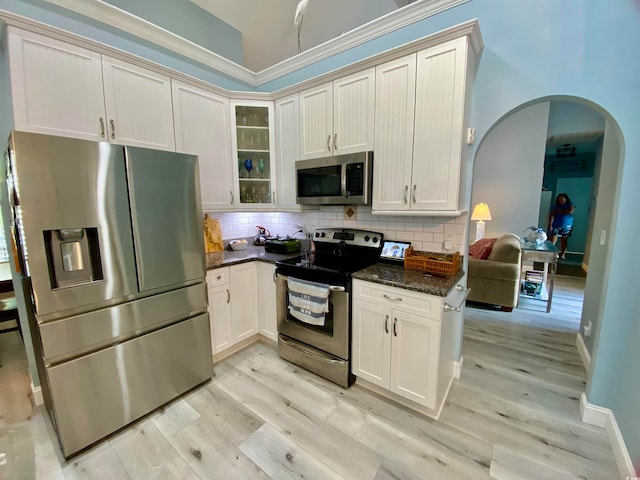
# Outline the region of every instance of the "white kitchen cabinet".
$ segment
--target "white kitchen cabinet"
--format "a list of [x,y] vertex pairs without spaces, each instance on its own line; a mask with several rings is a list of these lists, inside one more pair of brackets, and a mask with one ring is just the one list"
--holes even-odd
[[301,92],[300,93],[300,159],[309,159],[371,150],[373,146],[374,125],[375,73],[374,67]]
[[198,155],[199,161],[200,190],[203,210],[214,210],[229,209],[233,207],[234,197],[233,169],[229,121],[229,101],[225,98],[172,79],[172,89],[176,150],[180,152]]
[[277,342],[277,317],[276,294],[275,269],[275,265],[262,262],[256,262],[258,278],[258,295],[257,299],[258,311],[258,319],[259,333],[269,339]]
[[375,132],[374,151],[375,156],[373,198],[372,210],[408,211],[411,207],[410,190],[413,161],[413,139],[414,125],[416,53],[376,66]]
[[230,269],[230,296],[232,319],[232,337],[235,344],[258,333],[257,300],[257,271],[255,262],[250,262],[231,266]]
[[354,279],[353,284],[352,362],[352,373],[358,378],[392,393],[395,400],[410,400],[409,406],[425,407],[423,412],[437,417],[453,377],[453,347],[454,323],[445,315],[445,304],[460,302],[461,289],[456,289],[446,298],[429,295]]
[[212,350],[214,354],[218,353],[231,347],[234,342],[231,325],[232,320],[230,296],[229,271],[229,267],[223,267],[218,269],[207,271],[208,298],[209,304],[208,308],[211,327],[211,334]]
[[170,78],[151,71],[72,45],[29,32],[8,27],[11,86],[15,129],[21,130],[98,141],[108,141],[121,144],[168,150],[175,150]]
[[275,206],[276,173],[275,156],[273,148],[275,141],[274,131],[273,102],[263,101],[230,101],[231,109],[232,146],[234,189],[235,195],[238,200],[235,204],[236,208],[248,209],[257,208],[270,208]]
[[105,105],[107,120],[107,127],[110,141],[122,144],[173,151],[175,147],[171,93],[171,82],[169,77],[102,55],[102,62]]
[[[459,215],[466,202],[466,178],[469,161],[466,134],[475,61],[473,50],[469,48],[467,36],[420,51],[416,54],[376,67],[376,121],[374,187],[373,211],[379,213],[408,212]],[[413,122],[409,121],[413,105]],[[408,145],[413,147],[409,157]]]
[[279,210],[288,210],[299,211],[301,206],[296,203],[296,161],[300,160],[299,107],[298,93],[275,101],[275,149],[277,169],[277,188],[276,203]]
[[14,125],[17,130],[97,141],[106,140],[106,125],[102,78],[101,55],[79,47],[45,37],[37,34],[8,27],[8,44],[10,67],[10,76],[14,118]]

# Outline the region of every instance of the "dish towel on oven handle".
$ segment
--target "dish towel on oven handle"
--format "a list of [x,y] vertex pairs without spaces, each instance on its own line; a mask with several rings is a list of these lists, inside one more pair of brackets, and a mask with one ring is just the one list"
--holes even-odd
[[317,326],[324,326],[325,322],[325,315],[329,310],[329,301],[330,289],[329,285],[297,279],[289,278],[287,279],[288,285],[289,304],[288,308],[291,315],[302,322]]

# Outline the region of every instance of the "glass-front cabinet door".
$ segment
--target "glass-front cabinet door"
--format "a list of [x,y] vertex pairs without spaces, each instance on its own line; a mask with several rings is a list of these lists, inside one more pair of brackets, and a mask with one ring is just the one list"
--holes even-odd
[[236,194],[240,206],[248,208],[270,206],[275,204],[275,156],[273,150],[274,141],[273,122],[273,102],[267,102],[231,101],[233,132],[236,183],[237,187]]

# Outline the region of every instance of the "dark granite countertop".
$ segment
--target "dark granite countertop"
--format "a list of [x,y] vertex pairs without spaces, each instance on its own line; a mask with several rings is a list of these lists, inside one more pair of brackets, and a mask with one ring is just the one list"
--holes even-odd
[[464,275],[464,271],[461,268],[456,275],[443,277],[427,274],[421,271],[410,270],[398,265],[393,265],[385,263],[378,263],[352,274],[353,278],[418,292],[438,296],[445,297]]
[[228,246],[228,241],[225,241],[224,259],[221,262],[214,265],[208,264],[207,270],[255,261],[259,261],[272,264],[278,261],[299,256],[299,252],[287,254],[269,253],[265,251],[265,246],[257,246],[253,245],[253,238],[247,239],[249,243],[245,250],[237,251],[231,250]]

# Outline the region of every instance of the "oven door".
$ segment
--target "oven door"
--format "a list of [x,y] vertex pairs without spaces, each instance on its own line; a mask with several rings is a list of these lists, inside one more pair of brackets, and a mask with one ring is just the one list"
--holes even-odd
[[321,326],[310,325],[299,320],[289,314],[288,305],[288,288],[286,275],[277,274],[277,321],[279,333],[345,360],[349,360],[349,312],[350,306],[348,289],[346,285],[333,285],[329,300],[329,311],[325,317],[325,324]]

